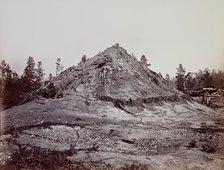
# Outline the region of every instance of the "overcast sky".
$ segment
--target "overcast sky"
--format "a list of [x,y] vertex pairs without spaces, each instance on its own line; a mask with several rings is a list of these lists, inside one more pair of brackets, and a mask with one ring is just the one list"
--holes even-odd
[[60,57],[65,68],[76,65],[84,54],[88,57],[92,57],[98,53],[118,42],[123,47],[130,53],[132,53],[139,58],[144,54],[152,65],[150,68],[155,71],[163,74],[168,73],[175,76],[177,64],[182,63],[185,68],[189,71],[195,71],[206,68],[213,69],[224,69],[224,0],[0,0],[0,58],[6,60],[14,70],[21,74],[25,66],[28,56],[33,56],[36,62],[40,60],[43,62],[43,66],[47,73],[55,73],[55,64],[57,57]]

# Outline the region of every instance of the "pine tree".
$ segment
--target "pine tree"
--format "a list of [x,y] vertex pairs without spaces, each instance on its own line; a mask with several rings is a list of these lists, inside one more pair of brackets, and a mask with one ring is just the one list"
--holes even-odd
[[12,74],[12,71],[10,67],[5,61],[6,60],[2,60],[0,64],[0,68],[1,78],[3,80],[7,80],[5,79],[11,78]]
[[203,87],[211,87],[213,83],[213,80],[209,69],[204,69],[203,74],[202,81],[203,79]]
[[37,77],[36,73],[35,64],[33,57],[29,56],[28,60],[27,61],[27,66],[25,67],[23,75],[22,74],[23,90],[25,92],[30,92],[37,89],[39,85],[38,85],[37,81]]
[[177,68],[176,79],[176,83],[175,81],[176,87],[178,90],[183,92],[184,91],[184,87],[185,75],[185,70],[182,65],[183,64],[179,64],[179,67]]
[[142,55],[141,57],[141,61],[143,64],[147,64],[147,60],[145,56],[146,55]]
[[86,55],[83,55],[82,59],[81,60],[84,64],[87,60]]
[[59,58],[57,58],[56,65],[56,77],[62,72],[64,67],[63,67],[61,63],[61,59]]
[[44,78],[44,69],[42,67],[42,63],[40,60],[37,65],[37,81],[41,83],[42,85]]
[[141,58],[141,63],[146,66],[150,66],[151,65],[146,62],[148,61],[145,56],[146,55],[142,55]]
[[212,73],[211,72],[213,82],[212,83],[213,86],[219,89],[223,89],[224,91],[224,72],[220,70],[217,71],[213,70]]
[[[10,84],[12,80],[13,76],[13,72],[10,67],[5,61],[6,60],[2,60],[0,63],[0,71],[1,75],[0,80],[0,94],[1,98],[3,95],[3,99],[6,101],[5,99],[8,98],[5,94],[7,93],[5,92],[9,90],[10,92]],[[3,102],[4,104],[4,101]]]
[[0,73],[1,71],[0,85],[1,89],[0,94],[1,98],[3,98],[2,105],[3,103],[2,107],[5,108],[3,109],[11,107],[20,103],[23,101],[23,94],[21,86],[21,80],[16,72],[12,71],[9,65],[3,60],[0,64]]

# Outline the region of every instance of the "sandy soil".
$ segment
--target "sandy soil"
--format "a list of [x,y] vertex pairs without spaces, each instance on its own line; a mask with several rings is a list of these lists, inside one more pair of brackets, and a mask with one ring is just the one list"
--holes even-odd
[[185,170],[208,169],[221,170],[224,166],[224,147],[223,142],[224,126],[224,117],[223,110],[216,111],[192,101],[184,100],[173,102],[160,102],[148,104],[138,108],[135,106],[124,106],[130,113],[114,107],[113,103],[97,100],[94,98],[87,98],[78,93],[70,92],[68,96],[60,99],[41,99],[7,110],[3,111],[4,127],[4,135],[1,135],[0,155],[0,159],[2,167],[12,167],[57,169],[60,167],[63,169],[77,169],[78,167],[82,169],[141,169],[187,169]]

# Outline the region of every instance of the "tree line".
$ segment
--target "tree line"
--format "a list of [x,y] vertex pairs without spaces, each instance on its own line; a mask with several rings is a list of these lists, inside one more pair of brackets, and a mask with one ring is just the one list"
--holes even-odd
[[205,70],[200,70],[194,73],[190,72],[187,73],[185,68],[184,68],[182,64],[179,64],[176,75],[175,80],[175,84],[177,89],[180,91],[184,92],[184,84],[185,82],[185,87],[189,90],[198,90],[204,88],[211,88],[224,89],[224,71],[218,70],[219,71],[212,69],[214,70],[210,70],[207,68],[203,69]]
[[[9,64],[7,64],[5,60],[0,61],[0,90],[1,88],[0,95],[2,104],[0,105],[4,108],[7,108],[23,103],[23,102],[27,95],[43,86],[46,80],[51,82],[63,71],[63,67],[61,63],[61,59],[59,57],[56,62],[56,68],[55,77],[51,73],[47,79],[44,78],[45,73],[41,61],[37,61],[37,65],[34,60],[30,55],[27,60],[26,66],[22,75],[20,76],[14,71],[10,68]],[[191,90],[195,90],[208,87],[211,87],[219,89],[224,89],[224,72],[220,70],[216,71],[217,70],[211,70],[207,69],[201,70],[193,74],[187,73],[185,68],[180,63],[177,69],[176,75],[174,79],[170,79],[170,77],[167,73],[164,78],[168,86],[174,86],[180,91],[185,91],[184,86],[184,82],[187,89]],[[140,58],[143,65],[149,66],[150,64],[147,63],[147,60],[144,55]],[[88,60],[85,55],[81,58],[81,63],[85,63]]]
[[[9,64],[7,64],[5,60],[0,61],[0,86],[1,92],[0,90],[1,101],[1,105],[3,109],[11,107],[15,105],[21,104],[28,94],[38,89],[42,86],[43,86],[45,80],[44,77],[45,73],[41,61],[38,61],[36,65],[33,57],[29,56],[27,60],[26,67],[25,67],[22,75],[20,76],[14,71],[10,68]],[[56,76],[58,76],[63,69],[60,58],[58,58],[56,64]],[[50,74],[47,80],[51,81],[56,77],[51,74]]]

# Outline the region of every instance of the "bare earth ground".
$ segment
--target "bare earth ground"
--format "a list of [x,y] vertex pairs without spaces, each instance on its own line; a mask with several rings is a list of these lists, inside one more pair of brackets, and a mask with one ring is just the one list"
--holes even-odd
[[109,169],[165,169],[169,170],[178,169],[191,170],[206,169],[222,170],[224,166],[224,113],[222,109],[215,111],[192,101],[183,100],[175,102],[162,102],[152,103],[140,108],[134,106],[126,108],[130,113],[124,111],[117,108],[110,102],[96,100],[90,97],[82,96],[78,93],[70,92],[65,98],[57,99],[40,99],[2,112],[4,123],[3,125],[4,135],[1,135],[1,168],[10,169],[16,168],[39,169]]

